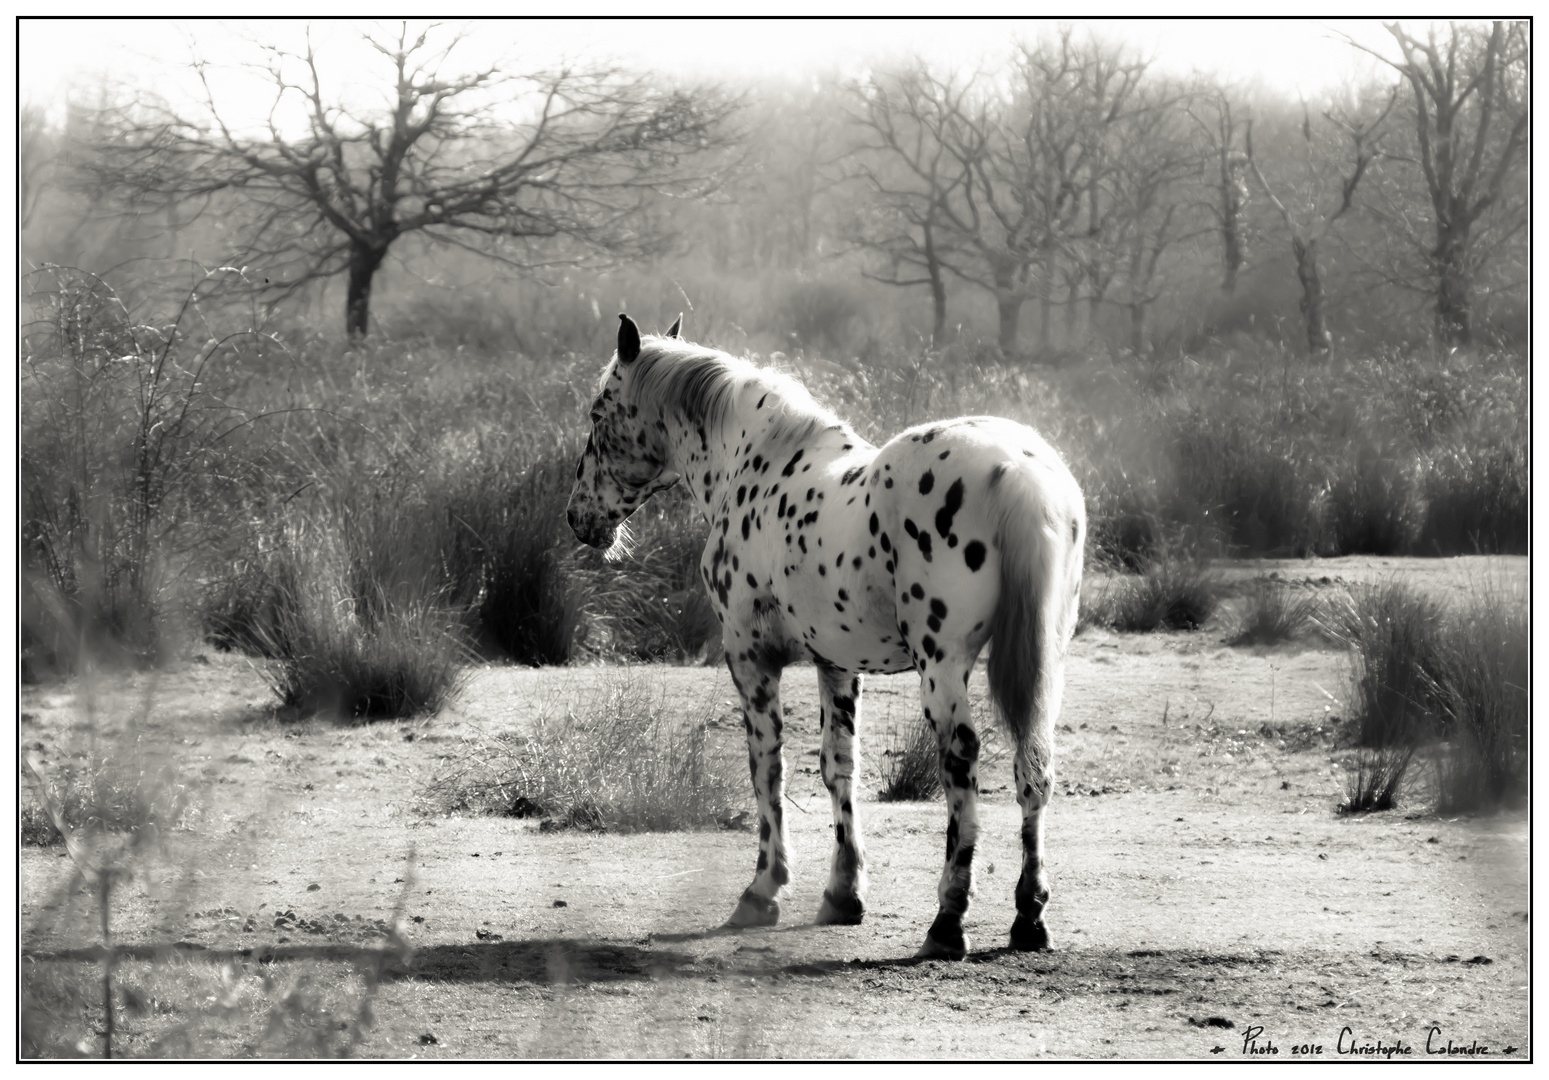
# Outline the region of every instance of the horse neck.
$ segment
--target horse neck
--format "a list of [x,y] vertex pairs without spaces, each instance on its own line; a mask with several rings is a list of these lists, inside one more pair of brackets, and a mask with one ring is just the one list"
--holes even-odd
[[[803,456],[792,472],[809,463],[820,463],[845,452],[841,447],[864,443],[843,424],[820,425],[815,432],[802,438],[792,437],[789,421],[781,418],[775,393],[754,385],[740,390],[718,425],[705,425],[703,440],[697,424],[685,422],[669,423],[673,467],[684,479],[702,512],[711,520],[721,503],[733,501],[736,488],[741,484],[789,481],[781,473],[799,449]],[[771,463],[767,471],[760,471],[761,481],[749,479],[755,468],[762,470],[765,462]],[[762,397],[766,399],[764,409],[754,405]],[[707,473],[712,477],[708,485],[704,482]]]

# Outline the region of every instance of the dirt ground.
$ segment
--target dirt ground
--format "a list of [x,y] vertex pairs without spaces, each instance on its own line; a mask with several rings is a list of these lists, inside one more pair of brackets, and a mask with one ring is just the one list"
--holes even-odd
[[[456,703],[434,719],[353,727],[277,719],[251,662],[211,653],[157,674],[22,689],[21,747],[56,765],[130,718],[171,757],[202,793],[166,860],[141,870],[114,901],[121,981],[153,1004],[119,1017],[116,1043],[124,1054],[147,1053],[173,1026],[221,1008],[196,1050],[203,1057],[274,1053],[274,1000],[323,1002],[366,1057],[752,1057],[1187,1058],[1403,1056],[1413,1060],[1474,1046],[1491,1058],[1529,1056],[1529,834],[1526,814],[1440,819],[1420,799],[1398,812],[1339,818],[1347,751],[1335,737],[1350,675],[1344,655],[1319,638],[1268,650],[1226,647],[1227,612],[1201,632],[1145,635],[1086,632],[1073,642],[1056,750],[1060,788],[1048,823],[1054,952],[1022,955],[1005,949],[1020,854],[1009,761],[994,739],[987,743],[977,897],[966,921],[972,951],[966,963],[911,960],[934,914],[946,811],[939,803],[877,803],[874,749],[890,726],[915,722],[919,692],[912,676],[868,678],[861,726],[870,893],[863,926],[813,927],[832,842],[828,800],[817,772],[816,681],[810,666],[786,672],[788,812],[795,875],[778,928],[734,933],[718,930],[752,873],[757,843],[740,829],[665,834],[549,833],[530,820],[438,815],[423,798],[426,783],[475,744],[585,692],[604,669],[480,668]],[[19,860],[22,962],[42,985],[94,978],[100,935],[63,847],[21,847]],[[1488,579],[1526,588],[1527,559],[1339,560],[1254,563],[1228,571],[1233,580],[1271,571],[1323,591],[1401,571],[1444,596]],[[734,697],[725,668],[640,667],[629,674],[734,731]],[[376,988],[365,1025],[353,958],[401,903],[414,953]],[[102,1021],[90,997],[52,1020],[60,1052],[90,1052]],[[983,728],[989,725],[982,664],[971,686]]]

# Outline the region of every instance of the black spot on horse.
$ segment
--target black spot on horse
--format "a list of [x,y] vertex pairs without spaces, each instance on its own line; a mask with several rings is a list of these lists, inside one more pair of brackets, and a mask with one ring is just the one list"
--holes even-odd
[[869,530],[872,535],[876,535],[879,530],[879,520],[876,513],[871,513],[869,520]]
[[964,491],[963,481],[959,477],[948,489],[943,506],[938,510],[935,516],[935,524],[938,534],[944,538],[948,536],[955,515],[962,507]]
[[946,605],[939,598],[932,598],[930,602],[930,608],[933,614],[939,618],[945,618],[948,612]]
[[921,477],[919,483],[919,490],[921,495],[927,495],[932,491],[935,479],[933,473],[928,469]]
[[917,599],[923,599],[925,595],[923,587],[917,582],[910,586],[910,595]]
[[977,572],[985,561],[986,549],[982,542],[973,539],[964,547],[964,559],[966,564],[971,571]]

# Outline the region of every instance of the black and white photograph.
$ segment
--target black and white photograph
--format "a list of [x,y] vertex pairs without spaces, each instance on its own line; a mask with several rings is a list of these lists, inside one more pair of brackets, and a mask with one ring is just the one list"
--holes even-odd
[[1531,22],[1525,20],[888,18],[17,18],[17,1059],[521,1061],[1530,1061]]

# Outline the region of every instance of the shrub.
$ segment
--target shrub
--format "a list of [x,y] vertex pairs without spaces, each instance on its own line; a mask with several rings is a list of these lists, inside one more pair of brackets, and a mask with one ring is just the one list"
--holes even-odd
[[937,799],[942,793],[939,770],[939,748],[936,733],[922,722],[907,723],[902,730],[895,726],[889,728],[885,746],[878,758],[882,786],[877,796],[880,801],[923,801]]
[[1140,575],[1118,577],[1089,606],[1091,622],[1125,632],[1148,632],[1160,629],[1195,629],[1204,624],[1214,612],[1219,602],[1221,584],[1203,559],[1174,553],[1148,559]]
[[232,349],[256,333],[224,334],[206,322],[207,303],[229,273],[198,274],[171,318],[152,311],[132,312],[102,277],[72,268],[50,267],[29,276],[31,313],[21,338],[20,538],[22,551],[24,677],[40,669],[73,670],[83,647],[98,661],[153,662],[162,654],[168,611],[188,561],[174,553],[196,551],[222,530],[225,518],[217,509],[253,472],[245,452],[252,425],[222,397],[231,380]]
[[445,809],[540,817],[560,825],[607,829],[666,831],[713,826],[728,818],[730,810],[745,804],[747,785],[740,748],[741,730],[732,739],[711,728],[708,715],[683,717],[670,712],[664,691],[654,692],[639,676],[627,671],[607,676],[579,702],[544,712],[526,735],[502,735],[489,744],[471,746],[450,771],[432,780],[426,794]]
[[1249,585],[1238,630],[1230,643],[1234,645],[1263,645],[1293,640],[1304,632],[1317,610],[1319,602],[1314,593],[1297,591],[1285,582],[1265,577],[1257,577]]
[[794,336],[803,347],[831,352],[842,351],[851,341],[853,324],[863,315],[865,305],[849,282],[807,280],[794,283],[775,313],[776,328]]

